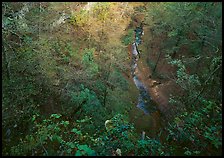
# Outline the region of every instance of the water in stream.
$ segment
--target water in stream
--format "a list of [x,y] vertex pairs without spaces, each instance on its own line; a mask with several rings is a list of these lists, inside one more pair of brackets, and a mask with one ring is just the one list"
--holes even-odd
[[155,106],[155,105],[149,103],[152,101],[148,91],[147,89],[142,82],[141,82],[136,74],[137,66],[138,59],[140,58],[140,52],[138,50],[138,46],[141,42],[141,37],[144,31],[138,28],[135,33],[135,41],[132,45],[132,59],[131,68],[131,72],[134,82],[136,86],[139,90],[139,94],[137,107],[142,110],[143,110],[145,114],[149,114],[155,112],[157,110]]

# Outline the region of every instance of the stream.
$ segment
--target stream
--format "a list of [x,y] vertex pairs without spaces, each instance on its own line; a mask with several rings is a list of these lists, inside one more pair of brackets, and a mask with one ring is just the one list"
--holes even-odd
[[150,114],[156,111],[157,110],[155,106],[156,105],[150,104],[152,101],[148,91],[144,84],[140,81],[137,72],[137,68],[138,64],[137,64],[140,57],[140,53],[138,50],[138,45],[141,44],[141,37],[143,34],[143,29],[138,27],[135,31],[135,41],[132,45],[131,54],[132,52],[131,70],[131,74],[133,78],[133,80],[135,84],[139,91],[138,102],[137,107],[142,110],[145,114]]

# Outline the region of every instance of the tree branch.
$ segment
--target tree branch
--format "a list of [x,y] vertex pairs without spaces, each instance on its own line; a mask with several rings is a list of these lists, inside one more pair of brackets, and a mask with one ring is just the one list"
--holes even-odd
[[203,92],[205,88],[207,83],[214,74],[219,68],[221,68],[222,65],[220,64],[211,74],[204,83],[204,85],[202,89],[193,101],[193,105],[191,106],[195,105],[196,101],[198,98]]
[[40,137],[39,139],[41,144],[47,156],[48,156],[48,152],[47,151],[43,145]]

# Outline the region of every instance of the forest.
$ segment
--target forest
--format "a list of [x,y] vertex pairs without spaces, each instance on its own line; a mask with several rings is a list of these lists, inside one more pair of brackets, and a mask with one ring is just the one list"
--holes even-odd
[[2,2],[2,156],[222,156],[222,2]]

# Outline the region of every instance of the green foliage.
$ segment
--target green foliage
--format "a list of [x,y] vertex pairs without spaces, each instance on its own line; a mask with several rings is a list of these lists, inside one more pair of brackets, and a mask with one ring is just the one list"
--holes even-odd
[[138,150],[136,151],[136,155],[143,156],[149,155],[153,156],[157,155],[155,156],[165,156],[164,149],[166,147],[162,146],[162,144],[160,142],[155,139],[147,139],[145,140],[139,140],[137,146],[138,144],[138,148],[137,148]]
[[124,116],[120,114],[116,114],[111,120],[113,124],[113,128],[110,130],[101,134],[99,138],[100,141],[97,142],[97,150],[100,151],[99,155],[111,155],[111,147],[114,152],[117,148],[121,149],[122,155],[126,155],[130,152],[134,150],[134,146],[133,142],[135,138],[135,134],[133,130],[134,130],[133,125],[129,124]]
[[95,49],[85,49],[83,53],[84,54],[82,60],[83,64],[87,65],[90,64],[94,61],[93,56],[94,51],[95,53]]
[[[16,143],[20,138],[24,137],[24,131],[29,130],[30,125],[29,121],[33,114],[39,111],[38,106],[42,103],[38,101],[36,96],[40,96],[45,95],[45,98],[47,98],[46,92],[41,92],[43,87],[41,83],[39,82],[38,78],[34,78],[38,75],[40,68],[37,61],[36,62],[37,57],[34,51],[32,51],[32,47],[30,47],[26,46],[17,49],[18,52],[11,52],[14,54],[9,53],[11,62],[10,69],[11,70],[9,75],[11,76],[10,80],[7,78],[3,77],[3,104],[2,108],[3,112],[3,119],[2,124],[4,128],[3,132],[5,133],[8,130],[13,131],[9,137],[10,142],[5,142],[5,134],[3,138],[3,142],[6,147]],[[46,101],[43,98],[42,102]],[[50,94],[50,91],[47,93]]]
[[155,66],[155,62],[150,60],[148,60],[147,65],[148,63],[148,68],[149,66],[152,70]]
[[[99,99],[98,98],[97,94],[93,91],[87,88],[82,84],[81,84],[79,92],[72,92],[71,95],[71,105],[74,107],[69,107],[71,110],[78,105],[81,106],[81,111],[84,112],[80,115],[86,119],[80,120],[80,123],[85,123],[85,130],[91,133],[93,133],[92,128],[95,128],[99,126],[99,125],[103,125],[103,122],[106,115],[106,110],[102,108],[102,106]],[[90,117],[86,118],[86,115]],[[91,124],[89,127],[88,124]],[[74,117],[73,115],[72,117]]]
[[77,93],[72,92],[71,97],[72,97],[71,100],[74,105],[78,104],[79,105],[81,104],[83,109],[85,112],[85,114],[89,114],[89,115],[93,114],[95,110],[99,108],[101,106],[99,100],[98,100],[96,95],[95,92],[92,91],[87,88],[84,87],[84,85],[79,86],[81,87],[81,91]]
[[114,69],[116,70],[112,72],[110,76],[110,81],[114,86],[119,87],[124,90],[127,90],[128,88],[128,83],[127,81],[122,74],[118,69]]
[[[221,148],[222,142],[221,144],[222,139],[220,134],[222,128],[221,125],[221,113],[220,108],[218,105],[211,101],[207,101],[203,99],[201,102],[201,107],[200,109],[190,113],[186,112],[183,113],[178,117],[175,120],[170,126],[168,129],[169,133],[167,140],[173,140],[171,139],[178,141],[178,143],[183,143],[187,145],[186,149],[184,153],[186,155],[196,155],[201,154],[206,155],[208,151],[207,150],[211,148],[210,145],[212,145],[214,149],[212,149],[214,154],[218,154],[218,152]],[[215,116],[217,118],[212,118]]]
[[[97,140],[87,134],[86,132],[85,134],[81,130],[81,128],[88,119],[82,120],[78,120],[75,122],[73,122],[66,120],[66,117],[59,114],[53,114],[47,119],[41,120],[41,118],[37,115],[35,120],[33,120],[34,126],[31,134],[27,135],[24,139],[21,139],[19,144],[11,148],[11,155],[43,155],[47,156],[56,155],[84,156],[107,155],[111,155],[111,148],[115,151],[118,147],[121,151],[123,156],[132,153],[143,155],[157,155],[159,151],[161,156],[162,154],[163,156],[162,149],[163,148],[158,141],[151,139],[144,140],[138,141],[133,125],[127,122],[127,118],[120,114],[118,114],[111,119],[113,125],[112,129],[99,134]],[[152,150],[149,154],[148,149]],[[95,152],[97,149],[98,153]],[[82,144],[87,143],[89,144]]]
[[113,124],[111,129],[106,131],[105,133],[101,134],[97,142],[97,148],[96,146],[97,151],[100,151],[99,155],[110,155],[113,153],[110,153],[119,149],[121,150],[121,154],[122,156],[127,155],[132,155],[130,154],[146,156],[151,155],[153,156],[158,155],[165,155],[164,150],[165,147],[158,141],[156,139],[146,138],[144,139],[146,140],[139,140],[138,136],[132,124],[130,124],[125,116],[121,114],[117,114],[110,120],[112,124]]
[[95,151],[90,148],[86,145],[80,145],[79,144],[78,149],[75,155],[76,156],[95,156]]
[[65,46],[63,47],[65,47],[65,51],[68,52],[67,58],[68,57],[72,58],[71,59],[71,61],[76,61],[80,59],[79,54],[79,50],[80,49],[76,48],[73,47],[71,42],[67,42]]
[[55,52],[56,54],[63,63],[67,63],[67,65],[70,61],[71,62],[72,57],[77,60],[78,57],[76,53],[77,53],[73,48],[71,45],[71,43],[65,43],[62,41],[58,40],[54,42],[53,41],[52,48]]
[[60,118],[62,116],[59,114],[53,114],[52,113],[51,118]]
[[[155,29],[154,33],[159,35],[165,33],[169,36],[164,43],[163,41],[163,45],[169,42],[170,44],[166,46],[166,50],[172,50],[176,47],[180,47],[182,45],[188,45],[188,47],[192,51],[188,53],[200,54],[200,50],[206,37],[207,42],[212,43],[216,43],[215,45],[208,46],[209,49],[215,49],[217,44],[215,41],[210,41],[212,37],[212,32],[217,32],[218,30],[220,19],[221,14],[220,13],[221,8],[219,8],[220,4],[214,5],[211,3],[176,3],[170,2],[172,3],[161,3],[158,7],[152,8],[149,14],[150,18],[152,15],[154,25],[153,29]],[[189,34],[196,34],[198,35],[195,40],[190,39]],[[219,24],[214,27],[214,22],[212,25],[212,18]],[[177,41],[171,45],[170,41]],[[216,36],[217,41],[220,38]],[[212,12],[214,14],[208,14]],[[179,38],[179,42],[177,42],[178,40]]]
[[108,2],[99,2],[95,4],[93,8],[93,16],[97,18],[97,19],[101,21],[105,21],[110,15],[108,11],[111,4]]
[[170,97],[170,104],[174,105],[176,110],[174,119],[169,121],[170,123],[167,131],[169,134],[166,141],[170,154],[175,155],[219,155],[221,150],[221,111],[213,109],[219,109],[221,103],[218,97],[218,93],[221,82],[219,77],[221,73],[218,69],[221,63],[219,49],[222,44],[216,41],[221,41],[220,37],[216,34],[217,32],[221,33],[220,29],[222,16],[220,11],[222,10],[220,3],[175,3],[172,2],[168,3],[160,3],[152,6],[148,5],[148,16],[146,20],[151,27],[153,38],[149,41],[152,42],[156,39],[160,39],[164,35],[162,42],[156,46],[162,49],[166,54],[168,63],[176,67],[176,76],[172,77],[181,88],[183,93],[181,96],[176,95]]
[[222,56],[217,56],[213,57],[212,61],[210,62],[212,62],[210,66],[210,70],[215,70],[220,64],[221,66],[222,60]]
[[[220,155],[222,147],[222,104],[217,94],[221,95],[221,71],[218,71],[222,62],[221,52],[222,48],[222,6],[218,3],[145,3],[148,8],[145,18],[153,32],[153,40],[162,37],[162,41],[157,42],[156,46],[167,54],[169,63],[177,68],[175,80],[184,90],[184,97],[178,96],[170,98],[172,104],[178,110],[175,114],[173,120],[169,120],[168,126],[164,125],[167,136],[164,141],[146,136],[144,140],[140,140],[140,135],[128,120],[128,114],[132,106],[130,95],[129,82],[123,75],[129,72],[130,65],[127,59],[126,47],[116,46],[109,40],[103,40],[96,42],[93,36],[97,36],[89,24],[95,24],[103,27],[102,36],[112,34],[111,29],[105,29],[114,21],[111,12],[111,2],[95,3],[90,12],[81,8],[88,3],[65,3],[61,4],[49,3],[4,3],[2,5],[2,29],[3,41],[2,66],[3,70],[2,79],[3,86],[2,109],[2,131],[3,155],[17,156],[106,156],[115,155],[116,151],[122,151],[116,155],[126,156],[130,155],[153,156],[186,155],[190,156],[205,155]],[[61,10],[67,14],[71,11],[73,15],[69,16],[70,24],[74,25],[77,32],[69,31],[71,26],[67,22],[54,28],[50,28],[52,23],[58,19],[58,14]],[[126,35],[121,38],[121,42],[126,46],[131,44],[134,31],[130,28]],[[136,8],[135,13],[144,13],[145,6]],[[111,120],[111,124],[105,128],[105,120]],[[130,8],[129,3],[120,5]],[[121,15],[128,16],[125,12],[121,11]],[[120,35],[112,35],[114,39]],[[120,10],[114,4],[114,9]],[[189,66],[194,67],[189,71]],[[24,15],[20,14],[23,9]]]
[[123,42],[125,46],[126,46],[132,43],[133,41],[133,39],[134,29],[129,29],[127,35],[123,36],[121,40],[122,40],[122,44]]
[[99,68],[98,64],[94,62],[93,54],[95,51],[95,49],[93,48],[91,49],[85,49],[83,53],[82,62],[83,63],[85,67],[87,72],[86,73],[88,74],[90,78],[97,74],[99,72]]
[[91,156],[95,155],[95,151],[91,149],[88,145],[81,143],[89,141],[90,144],[91,140],[90,136],[84,134],[79,130],[79,121],[70,123],[68,120],[63,120],[66,118],[60,114],[52,114],[49,119],[41,120],[38,116],[37,120],[34,120],[34,126],[31,134],[27,135],[24,139],[21,139],[19,144],[11,148],[11,155],[43,155],[47,156],[54,155],[74,155],[78,156],[85,155]]
[[78,12],[73,12],[72,16],[71,14],[71,18],[70,20],[71,24],[72,24],[77,27],[82,27],[87,24],[88,20],[88,12],[85,10],[81,10]]
[[79,135],[81,135],[81,131],[80,131],[75,128],[74,128],[70,131]]
[[140,7],[135,7],[135,9],[136,11],[142,13],[140,12],[144,13],[145,11],[145,6],[138,6]]
[[186,69],[185,65],[180,61],[182,60],[173,60],[169,63],[173,65],[177,65],[178,69],[177,72],[177,78],[176,83],[180,85],[183,89],[188,90],[189,90],[193,93],[195,91],[195,87],[201,85],[198,77],[195,73],[195,75],[190,75],[186,73]]

